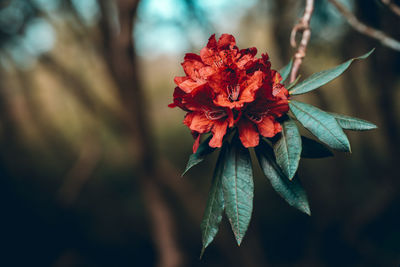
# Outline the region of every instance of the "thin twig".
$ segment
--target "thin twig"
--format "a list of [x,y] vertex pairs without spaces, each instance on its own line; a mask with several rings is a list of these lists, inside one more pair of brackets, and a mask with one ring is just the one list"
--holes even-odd
[[400,7],[394,3],[390,0],[381,0],[383,4],[387,5],[389,9],[398,16],[400,16]]
[[297,24],[293,28],[291,33],[290,40],[291,46],[295,48],[297,47],[296,40],[296,35],[298,31],[302,31],[302,37],[300,43],[294,56],[294,61],[292,69],[290,75],[290,82],[295,81],[297,74],[303,59],[305,57],[306,53],[307,46],[310,39],[311,33],[310,22],[314,8],[314,0],[306,0],[306,4],[304,13]]
[[335,0],[329,0],[346,19],[349,24],[356,30],[361,33],[377,40],[381,42],[383,45],[395,50],[400,51],[400,42],[390,37],[383,32],[381,31],[366,25],[359,21],[354,14],[350,12],[347,8]]

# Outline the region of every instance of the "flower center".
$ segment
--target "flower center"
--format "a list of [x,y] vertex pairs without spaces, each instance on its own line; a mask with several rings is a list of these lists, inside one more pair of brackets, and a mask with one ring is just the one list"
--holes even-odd
[[245,112],[245,114],[247,117],[248,118],[255,123],[260,123],[264,117],[268,115],[269,111],[268,108],[266,111],[262,112],[248,112],[250,111]]
[[231,102],[236,101],[237,101],[239,96],[240,91],[240,87],[238,84],[234,86],[232,85],[228,85],[227,88],[228,97]]
[[227,116],[227,112],[226,114],[225,110],[207,110],[203,112],[205,112],[205,116],[210,120],[218,120]]
[[216,60],[213,62],[216,68],[221,68],[223,64],[223,60],[220,58],[217,60]]

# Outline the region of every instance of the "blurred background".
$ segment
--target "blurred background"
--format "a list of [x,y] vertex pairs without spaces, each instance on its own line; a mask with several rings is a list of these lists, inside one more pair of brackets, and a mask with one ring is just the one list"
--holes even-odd
[[[320,89],[298,99],[327,110],[363,118],[378,125],[378,130],[360,133],[349,132],[353,153],[336,153],[334,158],[301,161],[299,175],[308,194],[313,215],[309,217],[292,208],[274,192],[255,164],[255,198],[253,216],[248,232],[240,248],[236,246],[228,221],[224,218],[219,232],[200,262],[201,237],[200,224],[205,206],[216,154],[181,178],[193,142],[190,132],[182,123],[184,112],[166,107],[172,101],[173,77],[184,75],[180,65],[186,52],[198,53],[212,33],[232,33],[236,38],[239,48],[257,46],[259,53],[268,52],[274,68],[278,69],[287,63],[295,51],[289,44],[290,31],[304,10],[304,2],[292,0],[50,0],[0,0],[0,171],[1,239],[0,266],[360,266],[400,266],[400,181],[398,171],[400,160],[400,54],[353,30],[331,4],[324,0],[317,1],[312,21],[312,34],[307,54],[300,71],[302,77],[334,66],[349,58],[361,55],[375,47],[375,52],[366,60],[354,63],[344,75]],[[400,39],[400,19],[382,1],[342,1],[362,21],[383,31],[394,38]]]

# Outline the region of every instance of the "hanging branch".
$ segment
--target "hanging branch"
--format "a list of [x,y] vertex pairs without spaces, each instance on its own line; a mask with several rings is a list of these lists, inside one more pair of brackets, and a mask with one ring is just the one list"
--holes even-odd
[[290,42],[292,47],[296,48],[297,46],[296,39],[296,35],[298,31],[302,31],[302,37],[300,43],[294,56],[294,61],[292,69],[290,75],[290,82],[295,81],[297,74],[303,59],[306,54],[306,50],[311,34],[310,22],[314,8],[314,0],[306,0],[306,4],[304,14],[300,19],[298,23],[293,27],[290,38]]
[[381,0],[382,3],[388,6],[389,10],[390,8],[392,12],[399,16],[400,16],[400,7],[394,3],[390,0]]
[[366,25],[359,21],[354,14],[350,12],[347,8],[335,0],[327,0],[332,3],[336,8],[346,19],[349,24],[356,30],[361,33],[377,40],[381,42],[383,45],[395,50],[400,51],[400,42],[390,37],[383,32],[381,31]]

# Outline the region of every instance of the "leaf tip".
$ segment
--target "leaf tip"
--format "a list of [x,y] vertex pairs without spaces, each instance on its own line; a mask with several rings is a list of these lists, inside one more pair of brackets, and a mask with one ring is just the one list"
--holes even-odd
[[296,172],[297,171],[290,171],[287,176],[288,177],[291,182],[295,176]]
[[235,234],[235,238],[237,242],[238,247],[240,247],[241,244],[243,239],[243,236],[238,236],[240,235]]
[[193,167],[197,164],[201,162],[203,160],[195,159],[193,155],[194,155],[196,154],[192,154],[189,158],[189,160],[184,171],[181,176],[182,177]]
[[181,173],[181,178],[183,178],[190,168],[191,167],[186,167],[186,168],[182,174]]
[[366,54],[365,53],[365,57],[367,57],[371,55],[375,50],[375,47],[373,48]]
[[309,208],[304,212],[309,216],[311,216],[311,210]]
[[206,247],[204,245],[201,250],[200,257],[199,255],[199,260],[201,260],[204,254],[205,250]]
[[308,203],[308,201],[304,202],[306,203],[302,202],[304,203],[299,207],[297,208],[301,211],[309,216],[311,216],[311,212],[310,207]]

